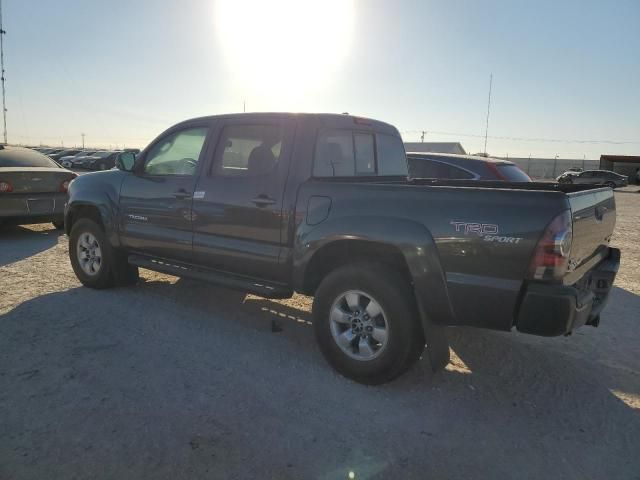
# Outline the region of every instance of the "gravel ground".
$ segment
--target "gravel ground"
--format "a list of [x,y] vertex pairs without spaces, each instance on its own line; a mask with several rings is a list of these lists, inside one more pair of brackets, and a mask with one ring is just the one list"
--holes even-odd
[[[310,299],[298,296],[286,301],[271,301],[143,270],[143,282],[134,288],[94,291],[80,287],[68,263],[66,238],[47,225],[9,228],[0,231],[0,479],[112,478],[116,479],[245,478],[290,478],[345,479],[352,470],[356,479],[397,478],[640,479],[640,272],[640,194],[617,192],[618,222],[613,243],[623,249],[623,261],[616,286],[598,329],[586,327],[567,338],[544,338],[460,328],[450,331],[454,360],[446,371],[433,376],[425,359],[401,379],[381,387],[364,387],[336,375],[321,358],[310,329]],[[274,320],[282,331],[271,331]]]

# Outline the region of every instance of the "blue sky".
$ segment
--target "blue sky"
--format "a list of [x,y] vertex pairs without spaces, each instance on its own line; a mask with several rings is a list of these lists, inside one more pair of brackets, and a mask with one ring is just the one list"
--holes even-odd
[[[3,0],[9,142],[77,145],[84,131],[87,143],[103,146],[143,146],[169,125],[192,116],[242,111],[244,99],[249,111],[304,111],[345,112],[382,119],[396,125],[408,142],[418,140],[421,130],[427,130],[426,141],[460,141],[469,152],[482,151],[489,73],[494,75],[488,150],[493,155],[598,158],[601,153],[640,154],[640,1],[499,1],[355,0],[350,8],[347,1],[310,3],[283,20],[282,11],[271,19],[263,10],[253,17],[255,2],[243,0],[242,16],[222,18],[213,0],[118,0],[104,1],[59,0]],[[530,138],[630,142],[622,144],[535,141]],[[246,40],[242,49],[237,47],[238,37]],[[509,140],[490,137],[517,137],[523,140]],[[247,55],[255,47],[260,55]],[[296,28],[282,28],[293,21]]]

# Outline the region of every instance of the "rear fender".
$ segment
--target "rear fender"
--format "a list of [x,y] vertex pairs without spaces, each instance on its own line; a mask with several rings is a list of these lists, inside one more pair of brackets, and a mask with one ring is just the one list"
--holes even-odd
[[304,282],[307,269],[314,255],[332,242],[354,240],[373,242],[396,247],[401,253],[407,265],[426,336],[430,322],[444,325],[454,323],[444,275],[435,243],[429,231],[421,224],[407,220],[384,217],[364,217],[343,217],[327,221],[313,227],[301,225],[297,234],[293,255],[293,280],[295,289],[300,292]]

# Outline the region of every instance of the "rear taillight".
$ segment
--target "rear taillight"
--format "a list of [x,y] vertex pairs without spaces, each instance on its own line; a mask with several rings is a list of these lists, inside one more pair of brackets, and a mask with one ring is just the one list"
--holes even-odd
[[530,266],[529,277],[536,280],[558,280],[562,278],[567,271],[572,241],[572,220],[570,210],[566,210],[554,218],[546,228],[536,247]]
[[13,191],[13,187],[11,183],[4,181],[0,181],[0,193],[9,193]]
[[60,186],[60,192],[62,192],[66,193],[68,191],[69,183],[70,185],[70,180],[66,180],[62,182]]

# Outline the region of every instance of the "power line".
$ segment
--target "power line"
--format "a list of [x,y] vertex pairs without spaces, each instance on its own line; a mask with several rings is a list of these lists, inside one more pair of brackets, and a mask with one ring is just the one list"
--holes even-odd
[[[606,140],[595,140],[573,139],[556,139],[548,138],[526,137],[498,136],[493,136],[455,132],[438,131],[429,129],[429,134],[476,138],[485,138],[485,136],[490,139],[501,140],[526,141],[535,142],[566,143],[593,144],[601,144],[624,145],[640,144],[640,140],[628,141]],[[420,134],[423,130],[408,130],[400,132],[403,134]]]

